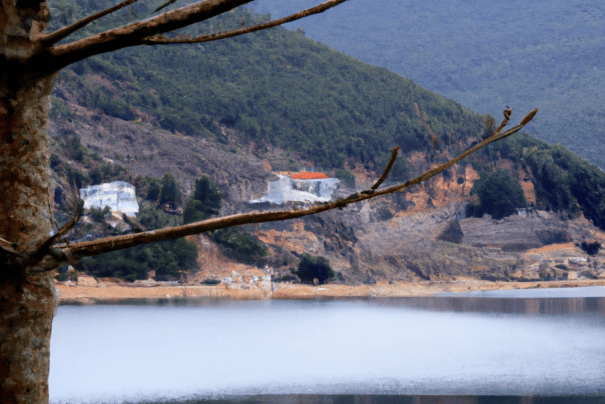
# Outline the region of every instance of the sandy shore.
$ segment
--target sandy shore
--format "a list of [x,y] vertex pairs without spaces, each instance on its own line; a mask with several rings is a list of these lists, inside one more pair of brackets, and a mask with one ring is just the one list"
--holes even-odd
[[256,288],[252,287],[248,289],[236,288],[228,288],[224,286],[131,287],[127,286],[90,287],[57,285],[62,304],[78,303],[83,304],[91,304],[102,301],[115,301],[125,299],[158,298],[208,297],[234,299],[289,299],[327,297],[399,297],[430,296],[438,293],[451,292],[456,293],[474,291],[501,290],[539,288],[551,288],[593,286],[605,286],[605,280],[585,280],[563,281],[533,282],[495,282],[467,279],[450,281],[426,282],[365,285],[359,286],[337,285],[321,285],[317,286],[305,285],[283,284],[279,283],[274,285],[274,290]]

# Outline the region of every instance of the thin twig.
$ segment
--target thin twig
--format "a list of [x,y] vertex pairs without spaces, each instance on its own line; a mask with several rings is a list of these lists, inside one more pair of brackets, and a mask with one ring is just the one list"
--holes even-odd
[[510,118],[512,111],[512,110],[509,106],[504,112],[504,119],[496,130],[492,136],[495,136],[499,134],[500,132],[508,122]]
[[40,40],[43,46],[51,46],[94,21],[118,10],[134,3],[139,0],[127,0],[115,6],[100,12],[96,13],[74,23],[70,25],[57,30],[51,33],[42,36]]
[[348,0],[330,0],[312,8],[275,20],[253,26],[225,32],[209,34],[192,38],[168,38],[162,35],[157,35],[142,39],[142,43],[149,45],[184,44],[208,42],[218,40],[241,35],[273,27],[309,16],[315,14],[321,13]]
[[297,218],[339,208],[343,208],[349,204],[400,191],[425,181],[447,169],[466,157],[491,143],[512,135],[522,129],[525,124],[531,120],[537,111],[536,109],[523,118],[522,123],[505,132],[490,137],[453,159],[424,173],[418,177],[405,183],[374,191],[356,193],[345,199],[341,199],[328,203],[312,206],[307,208],[273,212],[254,212],[210,219],[203,221],[170,228],[112,237],[79,243],[57,245],[56,247],[64,251],[68,259],[77,259],[87,256],[93,256],[112,251],[133,247],[137,245],[152,242],[173,239],[218,229],[252,223],[259,223]]
[[55,234],[50,237],[43,243],[40,246],[37,250],[37,252],[45,252],[62,237],[70,231],[75,225],[78,221],[82,211],[83,203],[79,198],[76,202],[76,211],[74,217],[67,223],[58,230]]
[[169,0],[169,1],[163,4],[159,7],[152,11],[154,12],[151,13],[155,13],[176,2],[177,0]]
[[396,146],[392,151],[392,155],[387,165],[387,166],[382,174],[375,184],[371,187],[372,190],[376,190],[384,181],[387,177],[394,164],[398,154],[399,148],[399,146]]

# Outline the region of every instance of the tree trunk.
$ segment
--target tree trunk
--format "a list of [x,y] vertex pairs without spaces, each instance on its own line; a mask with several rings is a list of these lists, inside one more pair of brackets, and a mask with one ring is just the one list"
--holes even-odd
[[[51,91],[53,86],[55,75],[39,76],[30,72],[25,64],[15,60],[7,61],[1,64],[0,81],[0,219],[0,237],[9,242],[17,253],[24,257],[31,256],[49,236],[52,228],[52,213],[50,184],[48,118]],[[55,265],[44,262],[45,267],[35,263],[12,259],[4,250],[0,257],[0,401],[5,404],[14,403],[47,403],[51,327],[53,315],[57,305],[56,292],[49,270]]]
[[46,273],[27,279],[5,279],[0,282],[0,400],[4,404],[27,403],[31,404],[48,403],[49,397],[48,383],[49,369],[51,325],[53,316],[57,303],[55,286],[50,274]]

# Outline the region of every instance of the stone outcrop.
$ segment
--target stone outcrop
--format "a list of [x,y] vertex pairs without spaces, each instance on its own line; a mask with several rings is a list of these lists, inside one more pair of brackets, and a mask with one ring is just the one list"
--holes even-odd
[[98,283],[96,279],[94,277],[85,275],[79,275],[77,279],[77,286],[82,287],[98,287]]

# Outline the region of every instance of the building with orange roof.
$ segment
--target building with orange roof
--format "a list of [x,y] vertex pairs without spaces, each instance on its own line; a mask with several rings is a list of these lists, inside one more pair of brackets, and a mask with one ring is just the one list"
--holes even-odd
[[300,179],[304,180],[317,179],[327,179],[329,178],[326,174],[318,172],[309,172],[303,171],[303,172],[296,174],[292,174],[291,177],[293,179]]

